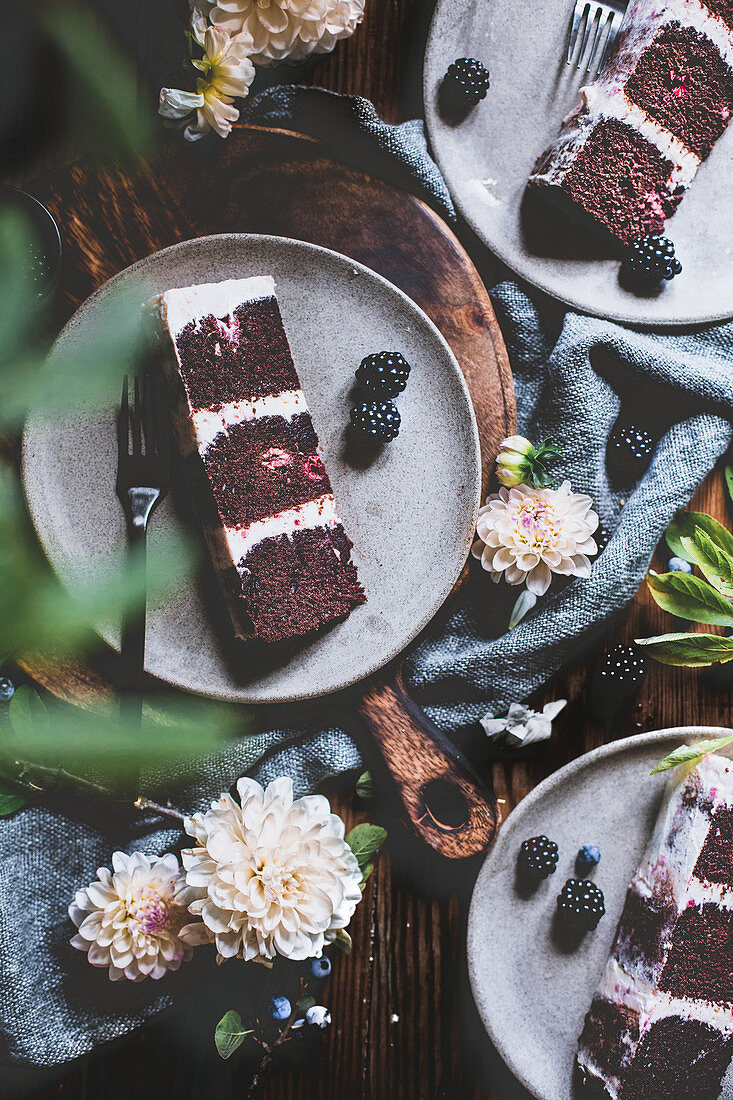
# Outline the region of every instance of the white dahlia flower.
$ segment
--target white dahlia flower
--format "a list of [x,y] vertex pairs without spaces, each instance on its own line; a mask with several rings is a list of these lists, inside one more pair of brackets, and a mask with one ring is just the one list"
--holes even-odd
[[217,0],[208,11],[212,23],[233,33],[244,30],[250,34],[254,42],[252,59],[257,64],[265,66],[284,60],[291,62],[301,61],[314,53],[319,54],[330,52],[339,40],[350,37],[363,18],[366,0]]
[[235,97],[246,98],[254,76],[254,67],[250,58],[253,48],[252,36],[245,29],[231,35],[226,30],[209,25],[202,11],[194,7],[191,19],[191,35],[203,51],[203,57],[192,61],[193,66],[203,75],[196,79],[196,92],[162,87],[159,99],[159,114],[176,126],[184,126],[184,137],[191,141],[199,140],[213,129],[221,138],[227,137],[240,112],[233,104]]
[[159,980],[168,970],[177,970],[182,962],[190,960],[195,944],[209,942],[200,925],[191,924],[187,908],[195,893],[186,885],[185,876],[175,855],[167,854],[161,857],[148,857],[138,851],[129,856],[118,851],[112,858],[112,871],[100,867],[97,880],[78,892],[67,912],[79,931],[70,942],[74,947],[86,952],[89,961],[93,966],[109,968],[109,978],[114,982],[125,978],[137,982],[148,976]]
[[471,551],[497,583],[503,575],[510,585],[526,584],[528,589],[538,595],[544,594],[551,583],[553,573],[583,577],[590,575],[591,564],[588,555],[595,555],[598,548],[592,536],[598,526],[599,518],[592,508],[592,500],[588,495],[572,493],[570,483],[566,481],[557,489],[540,489],[523,484],[509,489],[503,486],[499,492],[488,497],[485,506],[480,509],[477,527],[477,539]]
[[292,780],[282,776],[264,789],[252,779],[242,778],[237,783],[240,804],[226,793],[213,803],[209,811],[186,820],[186,831],[196,839],[198,846],[182,853],[188,883],[198,895],[188,909],[200,917],[220,956],[268,961],[277,954],[298,960],[321,955],[324,946],[348,925],[361,896],[361,874],[357,860],[344,839],[344,822],[330,811],[328,800],[320,795],[293,799]]

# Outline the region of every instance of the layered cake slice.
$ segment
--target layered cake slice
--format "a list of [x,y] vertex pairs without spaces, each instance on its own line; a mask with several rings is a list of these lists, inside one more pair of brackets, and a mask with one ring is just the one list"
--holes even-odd
[[728,1064],[733,1054],[733,764],[720,756],[709,756],[682,778],[672,778],[645,855],[628,891],[609,960],[580,1037],[577,1062],[587,1095],[623,1100],[716,1100]]
[[633,0],[626,11],[614,48],[597,81],[581,90],[582,103],[567,119],[557,140],[538,161],[530,178],[530,184],[573,204],[624,245],[648,234],[660,234],[698,169],[728,125],[733,107],[733,0]]
[[352,545],[337,514],[331,484],[318,450],[318,441],[284,330],[272,277],[266,276],[168,290],[160,299],[161,317],[174,349],[165,368],[174,397],[174,426],[182,456],[191,460],[194,490],[211,553],[238,637],[254,635],[270,642],[303,635],[343,617],[366,599],[351,558]]

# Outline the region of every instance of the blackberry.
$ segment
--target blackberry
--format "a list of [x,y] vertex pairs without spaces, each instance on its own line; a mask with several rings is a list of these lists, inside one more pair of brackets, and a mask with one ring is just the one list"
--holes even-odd
[[641,653],[633,647],[625,644],[617,644],[603,655],[595,669],[591,686],[591,709],[596,720],[603,721],[606,728],[610,729],[613,719],[626,701],[636,694],[647,674],[646,663]]
[[676,259],[674,243],[667,237],[650,235],[635,241],[631,246],[623,265],[623,270],[630,280],[638,282],[655,283],[672,279],[682,271],[682,264]]
[[15,686],[11,679],[5,676],[0,676],[0,701],[8,702],[13,696],[15,692]]
[[366,391],[376,396],[394,398],[406,388],[411,368],[401,353],[383,351],[378,353],[370,354],[363,359],[355,375],[358,384]]
[[557,844],[542,835],[527,839],[521,844],[519,861],[522,869],[533,876],[544,878],[555,872],[558,863],[559,853]]
[[645,428],[632,424],[618,424],[612,431],[609,442],[608,459],[609,473],[614,483],[621,484],[637,480],[645,470],[654,451],[655,442],[652,436]]
[[604,898],[602,890],[595,884],[587,880],[568,879],[557,899],[557,910],[559,918],[565,923],[573,927],[587,931],[595,929],[605,912]]
[[490,86],[490,75],[488,69],[476,58],[459,58],[450,65],[443,79],[440,89],[441,106],[450,114],[469,110],[485,98]]
[[392,401],[360,403],[352,408],[350,416],[352,427],[363,436],[376,440],[388,442],[395,438],[398,434],[401,420],[398,410]]

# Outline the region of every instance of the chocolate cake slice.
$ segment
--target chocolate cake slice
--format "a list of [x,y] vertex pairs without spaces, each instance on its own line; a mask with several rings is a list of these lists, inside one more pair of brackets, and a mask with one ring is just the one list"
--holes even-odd
[[270,643],[304,635],[346,615],[366,599],[351,558],[351,545],[337,514],[330,480],[318,451],[318,441],[288,344],[271,277],[265,276],[168,290],[160,299],[161,318],[174,350],[165,367],[174,399],[174,427],[181,452],[192,468],[192,481],[211,554],[238,637],[256,636]]
[[671,779],[646,853],[628,891],[611,954],[579,1040],[578,1070],[587,1095],[622,1100],[716,1100],[733,1051],[733,765],[722,757],[710,756],[682,777]]
[[728,125],[733,107],[733,3],[729,0],[632,0],[625,14],[613,51],[595,82],[581,90],[582,104],[568,117],[557,140],[537,162],[529,183],[573,204],[625,245],[646,234],[660,234],[700,166]]

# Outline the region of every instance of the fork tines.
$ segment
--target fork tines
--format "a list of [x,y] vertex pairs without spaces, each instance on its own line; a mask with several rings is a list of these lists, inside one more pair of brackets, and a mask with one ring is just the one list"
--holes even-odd
[[130,399],[130,384],[127,375],[124,379],[117,425],[118,435],[118,489],[127,489],[134,485],[155,487],[161,489],[166,485],[168,476],[168,454],[169,450],[165,417],[156,380],[151,371],[146,371],[143,376],[134,378],[132,403]]
[[600,69],[616,38],[623,16],[622,11],[605,3],[591,2],[591,0],[576,0],[573,13],[566,61],[570,66],[576,56],[576,47],[580,41],[580,46],[577,51],[576,70],[584,69],[594,79]]

